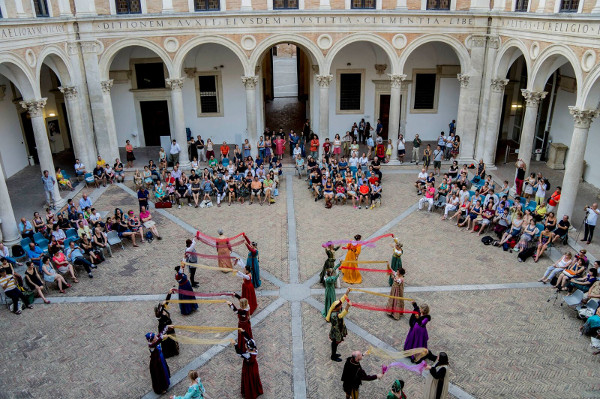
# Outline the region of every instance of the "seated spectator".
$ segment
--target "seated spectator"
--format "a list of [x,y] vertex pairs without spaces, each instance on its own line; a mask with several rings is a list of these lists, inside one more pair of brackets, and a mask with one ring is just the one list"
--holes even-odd
[[454,192],[453,194],[451,194],[450,198],[446,200],[446,202],[444,206],[444,214],[441,219],[445,221],[448,217],[448,213],[451,212],[456,211],[458,208],[460,201],[458,197]]
[[124,180],[124,167],[122,163],[119,159],[120,158],[116,158],[113,167],[114,174],[114,178],[117,183],[125,181]]
[[60,167],[56,167],[56,180],[59,184],[64,186],[72,191],[74,190],[74,189],[70,180],[64,177],[64,175],[61,170]]
[[584,273],[587,268],[584,263],[583,259],[579,259],[572,262],[562,273],[558,274],[557,283],[553,286],[559,289],[559,291],[562,291],[572,279],[580,277]]
[[21,218],[21,220],[19,224],[19,231],[22,237],[24,238],[28,238],[33,239],[34,231],[32,224],[25,218]]
[[552,233],[556,227],[557,223],[557,219],[554,213],[555,212],[548,212],[544,221],[544,226],[549,228],[549,229]]
[[265,203],[266,201],[270,207],[270,204],[275,202],[274,198],[273,197],[273,192],[276,186],[275,180],[275,175],[274,171],[270,171],[267,175],[267,176],[263,182],[263,189],[265,197]]
[[[56,267],[60,274],[64,275],[67,273],[69,273],[75,283],[79,282],[75,276],[73,267],[68,261],[66,255],[61,251],[63,250],[59,250],[52,256],[52,261]],[[93,278],[91,271],[88,271],[89,278]]]
[[204,178],[201,183],[201,186],[203,194],[203,203],[212,203],[211,198],[214,186],[209,174],[206,174]]
[[145,188],[140,186],[137,192],[137,196],[140,210],[144,207],[148,208],[148,200],[150,195],[149,191]]
[[42,268],[41,269],[43,276],[44,281],[51,283],[56,282],[58,286],[60,293],[65,293],[63,285],[70,289],[71,285],[67,283],[63,276],[57,273],[50,261],[49,257],[45,256],[43,260]]
[[56,227],[57,225],[59,229],[65,230],[70,228],[71,226],[68,219],[65,218],[62,213],[57,216],[57,222],[55,225]]
[[[595,282],[598,276],[597,269],[592,267],[588,272],[586,276],[581,278],[574,278],[569,281],[567,291],[571,292],[577,289],[582,291],[582,292],[586,293]],[[560,291],[563,289],[559,288],[556,290]]]
[[335,199],[337,203],[342,202],[344,205],[346,202],[346,189],[343,182],[337,182],[335,186]]
[[110,254],[110,249],[106,233],[102,230],[100,226],[98,226],[93,229],[92,243],[95,250],[95,254],[99,257],[102,262],[105,258],[104,255],[104,250],[107,250]]
[[98,187],[100,183],[106,188],[107,178],[106,172],[103,166],[97,164],[93,171],[94,179],[96,187]]
[[538,281],[542,282],[545,284],[552,280],[556,274],[560,273],[564,270],[572,263],[573,259],[572,253],[567,251],[559,260],[552,265],[548,267],[545,273],[542,278]]
[[144,166],[144,169],[141,176],[143,180],[143,181],[146,185],[147,190],[148,189],[153,186],[151,185],[156,182],[154,180],[152,177],[152,174],[148,166]]
[[188,178],[184,172],[181,172],[180,177],[176,179],[175,194],[176,201],[178,205],[178,209],[182,208],[181,207],[181,200],[187,198],[188,207],[192,205],[190,201],[191,197],[189,190]]
[[26,249],[26,252],[30,260],[39,268],[41,268],[42,264],[42,258],[44,254],[44,251],[38,246],[35,243],[31,242],[28,249]]
[[[586,304],[590,301],[588,300],[594,299],[598,301],[600,301],[600,280],[596,280],[592,285],[589,290],[585,293],[582,300],[582,304]],[[594,269],[595,267],[597,271],[599,266],[600,268],[600,261],[595,261],[594,264]]]
[[155,237],[159,240],[163,239],[162,238],[158,231],[156,224],[156,222],[152,220],[152,217],[150,213],[146,208],[147,207],[142,207],[142,208],[140,212],[140,219],[146,229],[150,230]]
[[143,226],[142,226],[140,221],[131,209],[128,213],[128,223],[127,221],[128,229],[133,233],[132,237],[135,237],[136,234],[139,234],[141,243],[144,243],[144,235]]
[[32,223],[34,228],[36,232],[40,233],[47,237],[49,234],[47,231],[47,225],[43,219],[40,215],[39,212],[35,211],[33,215]]
[[467,231],[471,229],[471,226],[474,226],[476,219],[482,220],[482,215],[481,217],[483,211],[480,200],[476,200],[476,201],[471,203],[471,207],[469,210],[468,216],[465,219],[458,227],[462,227],[466,226]]
[[156,202],[162,202],[166,200],[168,196],[165,191],[163,184],[161,181],[157,181],[154,186],[154,194]]
[[87,235],[89,238],[91,235],[91,230],[89,226],[89,225],[84,224],[82,220],[78,221],[78,228],[77,233],[80,238],[83,238],[84,235]]
[[165,185],[165,190],[170,202],[174,205],[175,201],[176,179],[172,176],[171,172],[166,172],[164,181]]
[[588,318],[584,324],[580,327],[580,331],[582,335],[588,335],[586,336],[596,337],[600,332],[600,307],[596,310],[595,314]]
[[21,311],[18,306],[19,300],[29,309],[34,308],[29,303],[21,291],[17,286],[16,280],[13,275],[7,275],[6,269],[2,268],[0,271],[0,286],[3,289],[6,296],[12,299],[13,303],[13,308],[12,312],[16,314],[21,314]]
[[262,205],[262,201],[261,197],[263,185],[259,180],[258,176],[254,176],[254,177],[251,184],[250,185],[251,190],[250,201],[250,206],[253,202],[253,198],[257,197],[260,204]]
[[535,209],[533,213],[533,219],[537,222],[541,222],[545,217],[547,213],[547,209],[546,204],[547,203],[543,202],[539,204],[538,204]]
[[201,185],[201,181],[200,176],[195,173],[192,169],[192,173],[189,179],[189,180],[191,187],[191,195],[194,202],[195,207],[198,208],[200,200]]
[[215,189],[216,194],[215,192],[216,197],[217,205],[219,208],[221,202],[225,197],[227,193],[227,182],[223,179],[223,175],[219,174],[215,180],[214,179],[213,185]]
[[381,197],[382,192],[382,188],[378,180],[376,180],[371,186],[371,208],[372,210],[375,206],[375,201],[379,200]]
[[517,212],[514,216],[509,230],[503,234],[502,238],[498,245],[502,245],[512,238],[517,238],[521,233],[523,226],[523,215],[521,212]]
[[298,178],[301,179],[302,177],[302,172],[305,171],[305,162],[301,155],[302,154],[299,154],[295,155],[295,169],[298,173]]
[[54,236],[53,237],[52,235],[51,240],[48,246],[48,253],[52,254],[57,251],[64,248],[64,246],[60,243],[58,242]]
[[101,216],[97,209],[96,208],[92,208],[90,209],[89,224],[90,222],[93,226],[94,225],[98,224],[102,226],[104,225],[101,220]]
[[484,202],[483,204],[484,208],[488,208],[487,207],[490,202],[492,205],[492,209],[494,209],[495,210],[499,202],[500,201],[498,197],[495,193],[494,189],[490,189],[486,195],[485,196]]
[[334,189],[333,182],[331,177],[328,177],[323,187],[323,194],[326,204],[325,206],[328,208],[331,208],[333,199],[334,199]]
[[[518,251],[522,251],[526,249],[531,241],[532,241],[533,237],[539,233],[539,229],[536,226],[535,222],[532,218],[527,225],[526,224],[524,228],[519,241],[516,246]],[[522,262],[522,258],[518,258],[520,262]]]
[[505,180],[501,188],[498,192],[499,195],[502,196],[508,196],[510,191],[510,189],[509,184],[507,180]]
[[558,222],[557,227],[553,232],[552,239],[552,243],[554,243],[560,239],[564,239],[567,236],[569,227],[570,227],[569,217],[568,215],[564,215],[562,219]]
[[26,261],[27,268],[25,274],[25,281],[30,290],[34,292],[43,300],[45,304],[49,304],[51,302],[44,296],[43,292],[44,288],[44,284],[38,272],[31,261]]
[[89,237],[87,234],[82,237],[80,244],[80,247],[84,253],[88,255],[92,264],[96,264],[102,262],[104,258],[102,253],[97,253],[94,249],[93,242],[90,236]]
[[115,175],[114,171],[111,166],[107,163],[104,167],[107,182],[112,184],[114,183]]
[[7,260],[10,264],[15,265],[17,264],[17,260],[10,256],[10,252],[7,246],[0,242],[0,260]]
[[74,164],[75,174],[77,176],[82,176],[86,174],[87,173],[85,165],[82,163],[81,163],[79,159],[76,159]]
[[422,195],[422,189],[424,188],[428,176],[424,167],[420,172],[419,172],[417,181],[415,182],[415,186],[417,189],[417,193],[418,195]]
[[106,162],[99,154],[97,157],[96,166],[101,166],[103,167],[106,163]]
[[[68,248],[66,250],[66,254],[67,258],[73,265],[78,266],[82,266],[87,273],[91,276],[91,269],[97,268],[93,263],[89,261],[84,257],[84,253],[80,247],[73,241],[71,241]],[[90,258],[93,260],[95,258]]]
[[23,287],[23,280],[20,274],[14,272],[13,264],[9,263],[7,259],[5,257],[1,262],[0,268],[1,268],[5,269],[8,275],[12,275],[16,277],[15,278],[19,286]]
[[483,210],[481,215],[481,219],[476,218],[473,224],[473,233],[475,230],[475,225],[480,225],[478,236],[482,234],[491,223],[495,213],[492,202],[488,202],[487,207],[483,207]]
[[86,207],[90,207],[91,208],[93,204],[91,199],[90,199],[86,193],[84,193],[83,192],[82,197],[79,201],[79,206],[80,212],[84,212],[83,211]]
[[361,209],[361,204],[364,203],[365,205],[365,209],[368,209],[368,206],[370,201],[370,197],[371,189],[369,185],[369,183],[367,179],[362,179],[362,180],[359,184],[358,191],[358,195],[359,199],[358,204],[358,209]]
[[549,228],[548,226],[545,226],[543,231],[540,234],[539,240],[537,244],[537,248],[536,253],[534,256],[534,262],[538,262],[540,257],[541,257],[547,248],[550,242],[552,237],[552,233]]

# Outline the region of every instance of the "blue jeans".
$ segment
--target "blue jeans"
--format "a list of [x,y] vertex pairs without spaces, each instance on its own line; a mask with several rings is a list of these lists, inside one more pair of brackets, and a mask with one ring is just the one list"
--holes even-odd
[[0,257],[0,260],[5,259],[10,263],[13,265],[16,265],[16,260],[14,258],[10,257]]

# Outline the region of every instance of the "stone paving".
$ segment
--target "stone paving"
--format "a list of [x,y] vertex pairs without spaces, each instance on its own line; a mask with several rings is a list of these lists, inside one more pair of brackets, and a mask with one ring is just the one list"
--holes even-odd
[[[392,167],[384,179],[384,205],[373,210],[356,210],[349,205],[325,209],[322,201],[314,203],[304,182],[290,175],[282,176],[280,194],[275,205],[225,205],[220,208],[151,210],[164,238],[134,249],[129,242],[98,268],[93,281],[84,277],[63,296],[51,288],[52,305],[39,304],[17,317],[0,308],[0,337],[5,343],[0,360],[9,367],[0,370],[0,398],[94,397],[99,398],[158,398],[151,390],[148,368],[148,354],[143,333],[157,329],[152,307],[174,283],[172,269],[182,256],[184,242],[197,228],[211,235],[219,228],[232,235],[244,231],[260,244],[263,287],[258,290],[259,309],[253,317],[253,331],[259,347],[259,364],[266,398],[310,398],[343,397],[340,379],[342,365],[329,360],[328,326],[320,315],[324,298],[316,277],[326,258],[321,243],[329,239],[347,239],[360,232],[365,237],[391,232],[400,236],[405,246],[406,295],[431,305],[433,319],[429,327],[431,350],[448,352],[451,360],[451,395],[460,398],[563,398],[600,397],[597,375],[598,357],[592,357],[588,339],[578,336],[579,321],[572,310],[546,301],[552,291],[535,282],[550,261],[518,263],[515,255],[482,245],[477,235],[459,231],[452,223],[441,221],[439,213],[416,212],[414,205],[418,199],[411,185],[417,172]],[[167,395],[185,393],[187,370],[198,369],[211,398],[238,398],[241,360],[230,347],[185,345],[178,357],[169,359],[173,386]],[[365,350],[371,345],[392,351],[401,349],[408,329],[408,317],[395,321],[379,313],[352,308],[347,321],[350,333],[339,349],[344,358],[353,350]],[[421,398],[424,378],[396,368],[379,381],[366,382],[361,389],[361,398],[385,397],[395,377],[405,379],[408,398]],[[204,305],[200,312],[184,318],[174,305],[172,313],[175,324],[200,325],[235,325],[235,317],[222,304]],[[134,193],[124,185],[109,187],[94,204],[103,211],[137,209]],[[217,272],[199,272],[202,291],[239,291],[240,279]],[[387,260],[391,257],[390,239],[362,251],[361,259]],[[389,290],[385,276],[377,273],[365,273],[361,287],[383,292]],[[386,360],[367,355],[362,364],[368,372],[375,373]],[[384,298],[361,294],[353,300],[384,306]],[[198,251],[212,253],[210,247],[199,245]],[[245,249],[235,248],[245,258]]]

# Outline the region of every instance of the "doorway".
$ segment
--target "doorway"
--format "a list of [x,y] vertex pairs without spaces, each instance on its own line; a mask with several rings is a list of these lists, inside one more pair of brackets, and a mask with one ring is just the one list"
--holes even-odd
[[382,138],[387,141],[388,137],[388,129],[389,119],[390,101],[391,95],[387,94],[381,94],[379,99],[380,103],[379,108],[379,118],[383,126],[382,134]]
[[160,136],[170,136],[170,128],[168,108],[168,104],[166,100],[160,101],[140,101],[140,108],[142,120],[142,126],[144,134],[145,146],[161,146]]
[[26,143],[27,145],[29,156],[33,156],[35,164],[39,164],[39,160],[36,145],[35,138],[32,125],[31,120],[27,111],[25,111],[20,114],[21,116],[21,120]]

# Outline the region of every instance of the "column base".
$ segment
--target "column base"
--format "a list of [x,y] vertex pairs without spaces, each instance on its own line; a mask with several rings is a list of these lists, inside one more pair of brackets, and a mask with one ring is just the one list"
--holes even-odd
[[496,170],[498,169],[496,165],[493,163],[490,164],[486,163],[485,166],[486,166],[486,170]]
[[187,161],[189,162],[183,163],[180,162],[179,165],[180,169],[185,170],[190,170],[191,168],[191,162]]
[[395,159],[391,159],[388,163],[382,164],[382,166],[397,166],[402,165],[399,160]]
[[55,206],[57,210],[60,210],[67,202],[67,198],[62,198],[62,197],[57,201],[55,201]]
[[20,235],[15,238],[11,239],[7,239],[2,241],[5,246],[9,247],[19,244],[22,238]]

